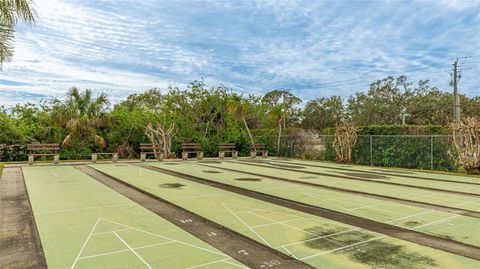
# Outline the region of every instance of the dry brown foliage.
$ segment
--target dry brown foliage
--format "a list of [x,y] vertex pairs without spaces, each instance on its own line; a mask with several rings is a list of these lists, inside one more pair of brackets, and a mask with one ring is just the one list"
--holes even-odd
[[450,126],[453,132],[453,145],[455,150],[457,154],[457,160],[460,165],[470,174],[480,174],[480,118],[473,117],[469,117],[458,123],[454,123]]
[[357,139],[357,131],[358,129],[353,123],[343,122],[338,124],[337,124],[336,128],[335,137],[333,142],[333,146],[336,152],[336,159],[337,163],[351,163],[352,157],[352,150],[356,143]]

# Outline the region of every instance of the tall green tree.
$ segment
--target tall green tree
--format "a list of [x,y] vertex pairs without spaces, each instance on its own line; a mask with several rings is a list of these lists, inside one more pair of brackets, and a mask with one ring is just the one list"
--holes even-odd
[[0,67],[2,67],[4,62],[11,60],[14,52],[14,32],[16,24],[20,21],[23,21],[27,23],[33,23],[35,20],[37,15],[33,7],[32,1],[26,0],[0,0]]
[[282,131],[282,124],[286,117],[286,112],[284,111],[283,104],[277,104],[277,105],[271,108],[268,113],[268,118],[271,120],[275,121],[277,124],[277,130],[278,134],[277,141],[277,155],[280,150],[281,139]]
[[254,151],[256,151],[255,147],[254,146],[254,141],[247,122],[245,116],[246,112],[248,111],[250,107],[250,103],[247,102],[246,99],[242,98],[242,96],[235,94],[233,94],[230,98],[227,103],[228,110],[237,120],[241,120],[243,123],[248,134]]
[[103,149],[106,145],[106,142],[104,138],[97,133],[98,129],[106,124],[108,119],[108,113],[109,102],[106,95],[102,93],[95,98],[91,90],[88,89],[83,92],[73,86],[69,91],[65,100],[54,99],[52,102],[53,106],[51,114],[52,119],[68,130],[67,136],[63,139],[62,146],[67,147],[73,142],[77,142],[84,143],[92,138],[96,146]]
[[328,128],[335,127],[345,116],[345,110],[343,100],[340,96],[333,96],[326,98],[324,97],[315,99],[308,102],[307,103],[303,111],[303,118],[301,124],[303,128],[310,130],[322,131],[323,129]]

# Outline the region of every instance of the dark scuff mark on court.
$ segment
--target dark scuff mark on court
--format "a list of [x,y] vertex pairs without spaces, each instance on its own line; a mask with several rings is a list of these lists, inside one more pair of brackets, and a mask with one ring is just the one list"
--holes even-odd
[[[334,229],[326,229],[319,226],[304,230],[309,233],[304,240],[308,240],[304,244],[313,249],[320,249],[324,251],[333,251],[333,253],[342,253],[347,254],[350,259],[365,264],[374,268],[400,268],[419,269],[432,266],[433,267],[437,265],[437,262],[429,256],[414,252],[407,251],[405,246],[387,242],[380,239],[376,240],[375,235],[356,230],[352,231],[348,231],[342,228]],[[352,245],[353,244],[359,244],[350,247],[335,251],[339,247]],[[328,235],[328,238],[314,238]],[[333,236],[329,236],[329,234],[334,234]]]
[[213,170],[203,170],[202,172],[206,173],[210,173],[215,174],[222,173],[224,172]]
[[159,187],[165,188],[176,189],[174,188],[179,189],[180,189],[185,186],[186,186],[186,185],[178,183],[163,183],[165,184],[160,184]]

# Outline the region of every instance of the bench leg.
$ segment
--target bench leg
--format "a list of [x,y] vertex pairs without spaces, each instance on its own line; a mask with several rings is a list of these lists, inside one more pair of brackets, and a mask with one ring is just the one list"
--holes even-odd
[[199,151],[198,153],[197,151],[197,158],[198,160],[202,160],[203,158],[203,151]]
[[252,158],[256,158],[257,152],[255,151],[251,151],[250,154],[251,159]]
[[232,157],[233,159],[237,159],[238,157],[238,151],[233,151],[232,153]]
[[262,151],[262,158],[268,158],[268,151],[266,150],[264,151]]
[[34,156],[29,155],[28,158],[28,163],[29,165],[33,165],[34,161]]
[[182,152],[182,160],[188,160],[188,152]]
[[225,154],[225,152],[221,151],[219,151],[219,159],[222,159],[223,161]]
[[142,153],[144,152],[140,153],[140,160],[143,162],[147,161],[146,160],[146,153]]
[[96,163],[97,161],[97,154],[93,154],[91,155],[92,163]]
[[163,161],[164,155],[163,153],[158,153],[157,155],[158,159],[157,157],[158,161]]
[[59,162],[59,155],[54,155],[54,159],[53,162],[54,164],[58,164]]
[[112,162],[116,163],[118,160],[118,153],[114,153],[112,156]]

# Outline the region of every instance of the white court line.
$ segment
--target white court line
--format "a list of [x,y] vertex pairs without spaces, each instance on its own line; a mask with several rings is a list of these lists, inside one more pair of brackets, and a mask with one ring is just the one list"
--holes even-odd
[[411,217],[412,217],[424,214],[435,211],[433,210],[425,210],[427,211],[423,211],[419,213],[414,213],[416,214],[409,215],[394,219],[387,221],[384,223],[388,223],[400,220],[407,219]]
[[[317,198],[312,195],[307,193],[302,193],[306,196],[321,202],[325,202],[329,203],[334,206],[337,207],[339,207],[345,210],[350,211],[349,209],[339,204],[332,203],[331,201],[340,199],[340,201],[344,201],[340,198],[330,199],[324,199],[322,200]],[[361,213],[357,212],[355,213],[365,218],[369,218],[367,216]]]
[[270,190],[285,189],[290,189],[304,187],[303,185],[298,185],[296,186],[285,186],[281,187],[263,188],[258,189],[261,190],[268,190],[266,191]]
[[[94,233],[91,235],[99,235],[104,234],[111,233],[114,231],[106,231],[104,232],[100,232]],[[115,232],[119,232],[124,231],[131,230],[131,228],[123,228],[125,229],[114,230]]]
[[295,242],[286,244],[278,247],[277,248],[290,246],[303,243],[305,242],[314,241],[314,240],[326,238],[337,235],[354,231],[359,230],[361,230],[361,228],[355,228],[353,229],[347,230],[330,234],[308,239]]
[[[306,234],[309,234],[314,236],[318,236],[318,234],[317,234],[300,229],[294,226],[289,225],[282,222],[276,221],[270,218],[266,217],[254,213],[250,213],[252,214],[259,217],[263,218],[276,223],[277,224],[282,225],[286,227],[290,228],[294,230],[296,230]],[[327,238],[325,238],[326,240],[341,246],[343,246],[344,245],[340,243],[329,239]]]
[[384,205],[385,203],[383,202],[381,203],[380,203],[369,205],[352,208],[350,208],[348,209],[354,211],[356,210],[366,208],[374,207],[380,205]]
[[157,234],[152,233],[141,229],[130,226],[116,222],[116,221],[109,220],[101,218],[102,220],[106,221],[122,226],[129,228],[131,228],[134,230],[138,231],[151,235],[170,240],[185,245],[195,248],[199,249],[219,255],[227,257],[229,257],[229,256],[223,253],[211,250],[182,241],[174,239],[164,236]]
[[223,206],[235,217],[251,231],[256,235],[263,241],[267,244],[267,246],[274,248],[272,247],[270,243],[261,236],[252,228],[247,224],[239,217],[229,208],[223,203],[221,203],[222,205]]
[[109,207],[125,206],[132,205],[132,203],[123,203],[121,204],[117,204],[100,206],[96,206],[79,208],[75,208],[58,210],[49,211],[39,212],[34,213],[34,215],[41,215],[46,214],[59,213],[75,211],[90,209],[102,208]]
[[452,216],[442,219],[432,222],[417,226],[411,229],[414,230],[422,227],[429,226],[435,224],[451,219],[461,216],[462,215],[456,215]]
[[86,184],[91,184],[91,182],[84,181],[82,180],[83,181],[66,182],[62,183],[62,182],[51,183],[41,184],[32,184],[27,187],[31,188],[36,188],[48,186],[62,186],[69,185]]
[[221,259],[223,260],[218,260],[214,261],[201,264],[193,266],[191,266],[184,269],[191,269],[198,268],[213,264],[223,262],[226,260],[229,260],[227,259]]
[[230,259],[226,259],[224,260],[223,261],[223,262],[228,264],[233,265],[240,268],[247,269],[249,268],[238,264],[236,264],[232,262],[228,261]]
[[303,260],[319,256],[345,249],[347,249],[351,247],[356,246],[363,244],[380,239],[386,237],[386,235],[382,235],[382,236],[375,237],[367,240],[355,243],[350,245],[344,246],[339,248],[318,253],[301,258],[299,259],[302,260]]
[[294,221],[306,219],[303,217],[298,217],[300,218],[296,218],[283,221],[277,222],[268,223],[254,226],[250,226],[253,228],[257,228],[262,227],[269,226],[281,223],[286,223]]
[[52,174],[56,177],[58,177],[58,174],[57,173],[52,170],[54,169],[49,169]]
[[287,247],[281,246],[283,247],[279,247],[283,249],[289,254],[296,259],[299,259],[295,256],[297,255],[295,255],[286,248]]
[[91,237],[96,227],[100,220],[98,217],[94,225],[81,248],[79,252],[70,269],[73,269],[75,266],[78,260],[87,244],[87,243]]
[[148,267],[146,268],[153,269],[137,252],[133,249],[132,248],[128,243],[124,241],[122,237],[121,237],[115,232],[112,233],[131,251]]
[[[109,252],[106,252],[104,253],[87,256],[80,257],[79,260],[84,259],[94,258],[96,257],[105,256],[118,253],[126,252],[131,251],[128,249],[125,249],[121,250]],[[177,242],[169,241],[170,242],[165,242],[148,245],[139,247],[132,248],[135,250],[148,248],[157,246],[164,245],[172,243],[176,243]],[[111,230],[109,233],[113,233]]]
[[225,195],[225,193],[223,192],[221,193],[217,193],[205,195],[201,195],[191,196],[182,197],[174,199],[171,199],[171,201],[176,201],[188,199],[200,198],[209,197],[217,196],[221,195]]

